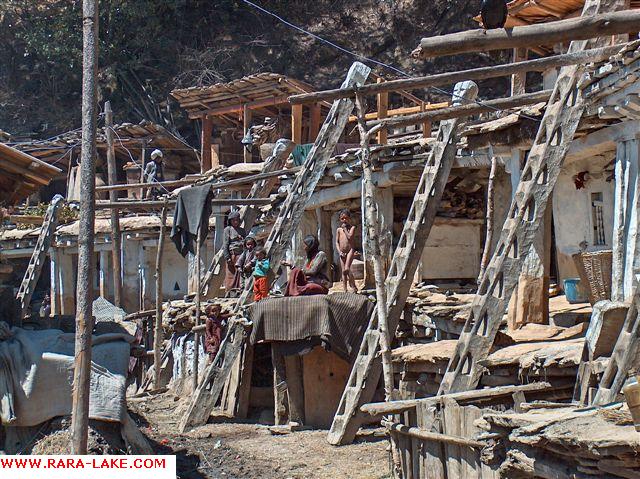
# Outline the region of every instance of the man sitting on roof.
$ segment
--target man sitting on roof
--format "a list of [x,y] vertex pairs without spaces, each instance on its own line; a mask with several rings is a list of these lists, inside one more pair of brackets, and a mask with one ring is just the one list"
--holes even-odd
[[[162,182],[164,181],[163,166],[162,167],[163,155],[162,150],[156,149],[151,154],[151,161],[144,167],[144,182],[150,184]],[[159,186],[148,188],[145,195],[145,199],[156,199],[159,195]]]

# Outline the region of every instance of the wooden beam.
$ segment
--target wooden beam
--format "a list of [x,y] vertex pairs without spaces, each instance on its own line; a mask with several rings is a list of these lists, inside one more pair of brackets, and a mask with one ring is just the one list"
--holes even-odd
[[[388,114],[389,100],[389,92],[382,92],[377,95],[377,115],[378,119],[382,119],[387,118]],[[383,127],[378,131],[377,136],[377,143],[382,145],[387,144],[388,134],[387,129]],[[382,83],[385,81],[381,78],[377,78],[377,83]]]
[[162,319],[162,312],[163,298],[162,289],[163,275],[162,264],[164,241],[166,231],[167,205],[162,207],[161,220],[161,224],[157,248],[155,271],[156,291],[156,296],[155,323],[153,348],[154,366],[154,388],[157,389],[160,387],[160,381],[162,349],[164,334]]
[[427,431],[427,430],[415,427],[411,427],[398,423],[384,420],[380,423],[389,430],[401,434],[425,441],[434,441],[477,449],[481,449],[488,445],[487,443],[461,437]]
[[494,50],[507,49],[564,43],[573,40],[585,40],[593,38],[626,33],[637,30],[640,23],[640,10],[625,10],[621,11],[587,16],[507,29],[497,29],[489,30],[477,29],[422,39],[419,46],[412,52],[412,56],[421,59],[472,52],[482,52]]
[[[441,102],[437,103],[424,103],[424,106],[401,107],[396,109],[387,110],[386,118],[391,117],[406,115],[426,111],[430,111],[448,107],[451,104],[448,102]],[[366,121],[379,119],[377,111],[365,114]],[[352,114],[349,118],[349,122],[357,122],[357,116]]]
[[289,98],[285,95],[275,96],[249,102],[243,103],[239,103],[234,105],[200,111],[195,111],[189,114],[189,119],[197,119],[203,116],[212,117],[221,116],[233,113],[238,113],[243,112],[245,108],[252,110],[271,106],[275,106],[287,103]]
[[[121,238],[120,219],[118,209],[113,209],[111,213],[112,258],[114,291],[114,304],[118,307],[122,307],[122,278],[121,255]],[[109,185],[114,185],[117,181],[116,163],[114,146],[113,123],[113,114],[110,102],[106,102],[105,107],[105,124],[107,148],[107,159],[108,179]],[[109,190],[109,198],[111,202],[116,202],[118,198],[117,190]]]
[[292,128],[291,137],[292,141],[297,144],[302,144],[302,126],[303,114],[302,105],[293,105],[291,113],[291,130]]
[[385,91],[393,92],[402,89],[411,90],[451,84],[467,80],[480,80],[508,76],[518,73],[534,71],[542,72],[548,69],[569,65],[602,61],[619,52],[625,45],[617,45],[537,59],[514,63],[510,63],[472,69],[411,78],[407,79],[393,80],[378,84],[369,84],[358,88],[336,89],[291,96],[288,101],[292,104],[303,104],[326,100],[332,101],[336,99],[353,97],[357,91],[366,95],[373,95]]
[[549,383],[543,382],[537,382],[525,385],[503,386],[487,389],[473,390],[454,393],[422,399],[414,399],[398,401],[365,404],[360,408],[361,412],[373,416],[397,414],[414,409],[418,404],[435,405],[440,403],[448,398],[452,399],[459,403],[489,402],[493,400],[510,396],[517,392],[531,393],[550,390],[555,388]]
[[314,142],[319,132],[321,124],[321,105],[318,103],[313,103],[310,108],[310,115],[309,138],[309,142]]
[[[104,201],[100,201],[95,203],[96,209],[109,209],[113,208],[120,209],[126,209],[128,208],[135,209],[139,208],[144,209],[158,209],[163,207],[166,201],[162,200],[150,200],[148,201],[120,201],[116,202]],[[214,206],[225,206],[248,205],[268,205],[272,203],[271,198],[254,198],[252,199],[212,199],[210,203]],[[176,200],[171,200],[166,203],[172,206],[176,204]]]
[[204,173],[212,168],[211,139],[213,127],[213,123],[211,119],[204,115],[202,118],[201,143],[201,173]]
[[424,123],[428,121],[432,122],[475,115],[498,110],[504,110],[547,101],[551,94],[551,90],[543,90],[543,91],[504,98],[484,101],[481,103],[469,103],[464,105],[451,107],[383,120],[375,120],[367,123],[367,127],[371,127],[382,124],[385,128],[406,126]]

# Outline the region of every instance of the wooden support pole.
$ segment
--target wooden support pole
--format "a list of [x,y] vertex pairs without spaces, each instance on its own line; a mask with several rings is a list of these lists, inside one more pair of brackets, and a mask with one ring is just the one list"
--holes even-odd
[[[198,225],[196,244],[195,265],[195,273],[196,277],[195,286],[195,311],[194,326],[196,327],[200,325],[201,307],[201,292],[202,288],[201,283],[202,278],[201,271],[201,251],[202,235],[207,233],[202,231],[202,225]],[[193,392],[197,390],[199,382],[198,378],[200,339],[200,334],[194,334],[194,350],[192,366],[192,376]]]
[[164,336],[162,320],[162,316],[163,294],[162,290],[163,272],[162,267],[163,249],[166,230],[167,208],[167,204],[162,208],[161,219],[161,225],[159,235],[156,258],[155,273],[156,286],[155,293],[156,297],[154,343],[154,388],[158,390],[160,381],[162,347]]
[[302,130],[303,112],[302,105],[293,105],[291,115],[292,141],[297,144],[302,144]]
[[[243,130],[245,137],[249,131],[251,127],[252,119],[252,111],[246,103],[243,107]],[[252,163],[252,145],[247,145],[249,146],[244,146],[243,150],[244,162],[247,163]]]
[[475,81],[508,76],[519,73],[528,72],[543,72],[549,69],[571,65],[602,61],[607,59],[622,49],[626,45],[622,44],[553,56],[537,59],[478,68],[405,79],[387,81],[382,83],[369,84],[356,88],[341,88],[291,96],[288,101],[292,104],[301,104],[314,103],[320,101],[331,101],[342,98],[349,98],[355,96],[356,91],[365,95],[375,95],[382,92],[391,92],[403,89],[409,90],[427,88],[435,86],[454,84],[461,81],[471,80]]
[[482,103],[472,103],[419,113],[402,117],[390,118],[383,120],[375,120],[366,123],[368,127],[380,126],[384,128],[405,126],[421,124],[427,121],[440,121],[449,119],[465,117],[498,110],[504,110],[547,101],[551,95],[551,90],[544,90],[538,92],[504,98],[483,101]]
[[[112,253],[112,263],[114,291],[114,304],[118,307],[122,307],[122,288],[121,245],[120,215],[117,209],[111,210],[111,231]],[[108,100],[105,104],[105,125],[107,148],[107,158],[108,180],[109,185],[117,185],[117,175],[115,155],[113,124],[113,114],[110,102]],[[109,190],[109,198],[111,202],[116,202],[118,198],[117,190]]]
[[582,40],[637,31],[640,23],[640,10],[625,10],[624,11],[612,12],[525,26],[520,26],[509,29],[499,29],[487,30],[479,29],[425,38],[421,40],[419,47],[413,51],[412,56],[423,59],[472,52],[482,52],[494,50],[529,47],[562,43],[574,40]]
[[203,116],[202,119],[201,144],[201,173],[204,173],[212,168],[212,163],[211,140],[213,129],[213,123],[211,119],[207,116]]
[[487,189],[487,200],[486,223],[486,231],[484,248],[481,261],[480,270],[478,278],[478,284],[484,275],[487,266],[489,262],[493,240],[494,222],[494,199],[495,195],[494,191],[495,187],[495,181],[497,166],[497,157],[492,154],[490,171]]
[[[378,119],[383,119],[387,117],[388,110],[389,104],[389,92],[382,92],[377,95],[377,109]],[[386,128],[382,128],[378,131],[377,138],[377,142],[383,145],[387,144],[388,133]],[[379,77],[377,79],[377,83],[382,83],[385,81]]]
[[289,422],[296,422],[302,426],[305,422],[304,397],[302,359],[300,355],[290,355],[284,357],[285,365],[289,413]]
[[[422,128],[423,138],[429,138],[431,137],[432,127],[432,122],[430,121],[426,121],[422,123]],[[423,102],[421,106],[421,112],[427,111],[426,110],[426,104]]]
[[287,392],[286,373],[284,358],[272,344],[271,350],[273,370],[274,406],[274,425],[282,425],[286,423],[287,417],[286,392]]
[[[360,137],[362,165],[363,165],[362,188],[363,229],[365,233],[364,244],[365,249],[373,259],[374,275],[376,291],[376,302],[379,336],[380,355],[382,359],[385,396],[385,401],[392,401],[396,399],[391,354],[391,333],[389,329],[388,315],[387,292],[385,282],[385,272],[380,242],[381,234],[378,219],[378,203],[375,197],[375,187],[372,180],[373,167],[371,163],[371,159],[369,141],[375,130],[367,130],[365,117],[366,113],[365,98],[360,95],[356,95],[355,103]],[[390,444],[392,452],[393,472],[393,477],[400,477],[401,463],[394,435],[390,435]]]
[[87,455],[91,365],[93,318],[92,314],[93,292],[93,274],[95,199],[95,185],[97,118],[98,18],[98,5],[96,0],[83,0],[83,77],[82,100],[82,135],[80,177],[81,186],[78,243],[78,256],[76,326],[73,383],[71,437],[71,452],[75,455]]
[[321,103],[313,103],[310,108],[310,115],[309,138],[309,143],[313,143],[319,132],[321,125]]
[[[511,96],[517,95],[524,94],[526,90],[526,72],[519,72],[511,75]],[[513,62],[515,63],[527,60],[528,52],[526,48],[513,48]]]
[[391,360],[391,334],[388,329],[387,310],[387,293],[385,285],[385,275],[381,249],[379,241],[380,233],[378,225],[377,204],[375,196],[375,189],[372,179],[372,170],[369,141],[372,132],[368,131],[364,117],[366,113],[365,100],[361,95],[356,95],[356,110],[358,118],[358,126],[360,134],[363,170],[362,185],[362,206],[364,214],[365,247],[373,259],[376,290],[378,318],[378,325],[380,332],[380,351],[382,359],[385,394],[386,401],[390,401],[395,398],[393,372],[393,366]]

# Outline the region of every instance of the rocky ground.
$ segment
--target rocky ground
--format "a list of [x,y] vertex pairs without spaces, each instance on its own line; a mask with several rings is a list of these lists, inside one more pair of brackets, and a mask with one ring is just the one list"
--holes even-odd
[[132,415],[137,420],[142,430],[152,442],[156,452],[163,454],[177,454],[178,478],[256,478],[266,479],[285,478],[380,479],[389,477],[387,442],[380,430],[371,430],[369,434],[360,435],[354,444],[337,448],[326,443],[326,430],[307,430],[281,434],[273,434],[267,425],[254,422],[237,423],[227,422],[211,424],[196,428],[184,434],[177,433],[180,414],[180,402],[169,393],[129,403]]

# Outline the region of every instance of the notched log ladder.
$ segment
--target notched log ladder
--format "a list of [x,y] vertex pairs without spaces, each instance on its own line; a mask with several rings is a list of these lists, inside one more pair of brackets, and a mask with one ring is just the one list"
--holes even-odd
[[[210,290],[216,297],[222,284],[223,276],[223,253],[221,249],[215,255],[203,279],[202,293],[206,296]],[[270,173],[278,171],[283,167],[289,155],[296,144],[290,140],[284,139],[279,139],[276,143],[272,154],[266,161],[262,173]],[[279,177],[271,177],[257,181],[252,187],[246,199],[263,198],[267,197],[273,188]],[[258,207],[244,206],[240,211],[240,219],[246,231],[250,231],[258,216]]]
[[[294,233],[298,227],[306,205],[322,175],[354,107],[353,100],[341,99],[334,102],[303,167],[297,175],[266,242],[265,249],[273,267],[277,268],[281,261]],[[180,424],[180,430],[184,432],[190,427],[206,423],[219,397],[232,365],[240,353],[246,334],[246,322],[232,321],[229,325],[226,336],[214,361],[205,371],[203,380],[194,393],[191,403]],[[342,88],[364,85],[371,68],[356,61],[351,67]],[[238,301],[235,312],[238,313],[242,307],[248,304],[252,289],[252,281],[248,281],[246,287]]]
[[45,259],[52,242],[54,233],[58,223],[58,209],[63,203],[63,196],[56,195],[47,209],[41,229],[33,252],[16,297],[20,304],[20,318],[24,318],[27,315],[34,289],[39,279]]
[[[456,155],[458,126],[462,119],[458,118],[442,122],[423,172],[406,222],[397,247],[394,253],[386,282],[388,314],[388,329],[391,334],[395,333],[419,262],[438,208],[440,200]],[[362,421],[359,407],[371,401],[381,373],[381,362],[379,357],[380,339],[377,311],[373,312],[340,402],[328,436],[329,443],[338,445],[352,442]],[[471,82],[464,82],[456,86],[454,102],[459,102],[460,96],[467,100],[474,100],[477,94],[477,86]]]
[[[486,358],[493,343],[517,280],[527,253],[530,249],[545,213],[547,203],[557,179],[564,159],[586,107],[586,103],[579,85],[584,65],[563,67],[560,71],[554,90],[523,171],[506,221],[493,256],[481,281],[468,318],[440,386],[439,394],[468,390],[477,386],[482,370],[478,362]],[[582,16],[595,15],[606,6],[617,3],[597,0],[586,0]],[[592,41],[572,41],[569,53],[585,50]]]

